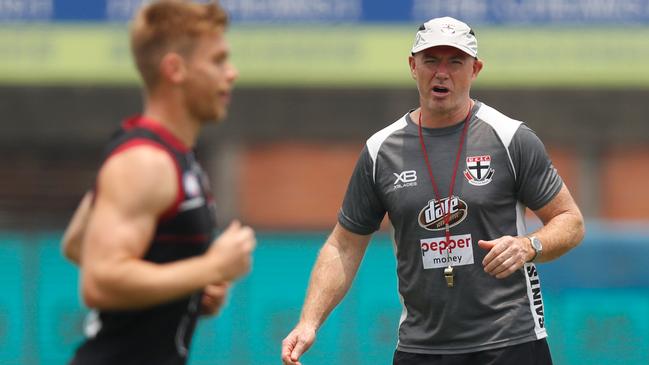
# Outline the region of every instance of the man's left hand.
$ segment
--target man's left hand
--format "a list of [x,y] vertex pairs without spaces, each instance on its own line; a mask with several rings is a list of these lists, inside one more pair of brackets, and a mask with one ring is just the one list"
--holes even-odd
[[490,275],[494,276],[499,279],[504,279],[522,267],[531,257],[531,246],[527,237],[520,237],[504,236],[497,239],[488,241],[486,240],[481,240],[477,243],[480,247],[489,251],[483,260],[484,271]]
[[226,299],[229,287],[229,283],[221,283],[217,284],[211,284],[204,288],[201,304],[201,315],[213,315],[217,314],[224,303]]

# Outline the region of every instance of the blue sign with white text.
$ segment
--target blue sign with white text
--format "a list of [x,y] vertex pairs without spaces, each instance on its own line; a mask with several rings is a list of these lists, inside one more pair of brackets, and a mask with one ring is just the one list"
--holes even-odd
[[[432,17],[452,16],[474,24],[563,24],[567,25],[584,24],[649,24],[649,0],[422,0],[220,0],[221,4],[227,9],[235,23],[393,23],[420,23]],[[145,0],[1,0],[0,5],[0,21],[26,21],[65,22],[69,21],[104,22],[121,22],[129,20]]]

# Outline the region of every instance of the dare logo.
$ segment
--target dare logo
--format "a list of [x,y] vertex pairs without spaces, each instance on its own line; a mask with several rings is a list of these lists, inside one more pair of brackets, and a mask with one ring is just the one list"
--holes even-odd
[[448,221],[449,228],[458,224],[466,218],[468,211],[467,204],[457,196],[453,196],[438,200],[434,199],[430,200],[420,212],[418,218],[419,225],[427,230],[434,231],[444,230],[446,228],[445,215],[450,214]]

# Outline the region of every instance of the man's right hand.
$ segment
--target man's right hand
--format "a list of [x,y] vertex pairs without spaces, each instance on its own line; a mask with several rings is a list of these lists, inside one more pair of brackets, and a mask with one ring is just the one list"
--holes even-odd
[[282,350],[281,357],[284,365],[302,365],[299,359],[311,346],[315,340],[316,336],[316,330],[312,327],[298,324],[282,342]]
[[227,228],[220,236],[215,239],[207,254],[214,258],[217,264],[217,274],[220,280],[230,282],[244,275],[250,270],[252,258],[251,255],[256,245],[256,241],[254,231],[249,226],[242,226],[240,222],[235,220]]

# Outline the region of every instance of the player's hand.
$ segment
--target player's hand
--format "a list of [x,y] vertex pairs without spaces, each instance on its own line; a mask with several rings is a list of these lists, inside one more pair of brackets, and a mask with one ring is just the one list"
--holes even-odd
[[299,359],[311,346],[315,340],[316,336],[316,329],[309,326],[298,324],[282,342],[282,348],[281,357],[284,365],[302,365]]
[[216,274],[219,280],[230,282],[244,275],[250,270],[252,259],[251,255],[256,245],[256,241],[254,232],[251,227],[241,225],[241,223],[235,220],[227,228],[214,242],[207,253],[214,260],[217,271]]
[[223,305],[226,299],[229,288],[229,284],[226,282],[223,283],[211,284],[204,288],[201,303],[201,315],[213,315],[217,314]]
[[479,240],[478,244],[480,247],[489,251],[482,262],[485,272],[499,279],[504,279],[522,267],[531,256],[530,251],[532,249],[527,238],[521,237],[504,236],[497,239],[488,241],[484,240]]

